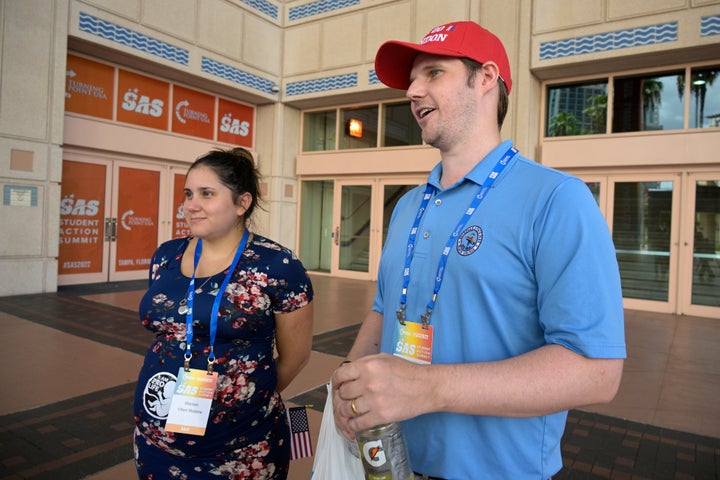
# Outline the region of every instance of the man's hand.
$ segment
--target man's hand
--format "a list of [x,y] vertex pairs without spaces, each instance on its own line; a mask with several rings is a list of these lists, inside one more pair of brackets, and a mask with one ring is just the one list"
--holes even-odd
[[335,422],[340,432],[349,439],[354,440],[355,436],[354,432],[362,431],[375,426],[411,418],[422,413],[431,396],[427,394],[429,385],[421,380],[424,367],[388,354],[375,354],[344,364],[334,372],[332,379]]

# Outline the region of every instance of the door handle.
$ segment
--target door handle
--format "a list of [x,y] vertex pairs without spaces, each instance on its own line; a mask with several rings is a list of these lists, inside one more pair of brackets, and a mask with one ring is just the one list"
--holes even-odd
[[104,224],[104,228],[105,232],[104,239],[106,241],[112,242],[116,241],[117,229],[117,218],[106,218]]
[[335,230],[334,235],[333,233],[335,245],[338,246],[339,244],[339,235],[340,237],[339,227],[336,227]]

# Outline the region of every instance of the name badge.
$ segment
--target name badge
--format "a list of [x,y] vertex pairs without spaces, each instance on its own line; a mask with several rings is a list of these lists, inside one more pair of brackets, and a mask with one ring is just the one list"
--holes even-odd
[[433,335],[434,329],[433,325],[427,325],[427,328],[423,328],[422,324],[408,321],[404,325],[396,322],[396,341],[394,355],[401,357],[413,362],[421,364],[431,364],[432,360],[432,355]]
[[171,401],[169,412],[165,427],[166,431],[202,436],[205,432],[209,417],[212,402],[218,378],[218,372],[209,373],[205,370],[195,369],[186,370],[181,366],[178,375],[177,385]]

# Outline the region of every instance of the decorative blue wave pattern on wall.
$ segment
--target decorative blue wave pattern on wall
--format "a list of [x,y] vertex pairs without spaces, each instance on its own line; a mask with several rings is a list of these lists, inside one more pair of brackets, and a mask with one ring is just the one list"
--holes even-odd
[[339,9],[360,4],[360,0],[318,0],[310,3],[294,7],[290,7],[289,12],[289,20],[292,21],[320,14]]
[[351,73],[349,74],[340,75],[303,81],[293,82],[287,84],[285,94],[289,96],[307,94],[339,89],[356,87],[358,84],[358,77],[357,73]]
[[543,60],[601,52],[648,45],[659,44],[678,40],[678,22],[673,22],[666,23],[585,36],[540,43],[540,59]]
[[260,11],[274,19],[278,19],[279,14],[279,10],[277,6],[265,0],[240,0],[245,4]]
[[189,65],[189,51],[129,29],[81,12],[79,19],[79,27],[81,31],[107,39],[122,45],[127,46],[146,53],[160,57],[185,66]]
[[269,80],[217,61],[203,56],[201,62],[201,71],[233,82],[238,84],[258,90],[264,93],[272,93],[273,82]]
[[368,83],[371,85],[381,83],[378,77],[375,69],[373,69],[369,71],[368,78]]
[[720,35],[720,15],[715,15],[713,16],[702,17],[701,21],[700,34],[702,36]]

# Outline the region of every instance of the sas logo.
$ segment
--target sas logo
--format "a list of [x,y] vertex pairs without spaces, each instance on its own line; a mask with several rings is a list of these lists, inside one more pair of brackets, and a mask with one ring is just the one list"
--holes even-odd
[[483,239],[483,232],[480,226],[470,226],[463,231],[459,237],[456,244],[456,249],[461,256],[468,256],[475,252],[479,247]]
[[219,128],[220,132],[227,133],[235,135],[244,136],[248,136],[250,127],[250,123],[247,121],[241,121],[238,119],[233,119],[232,114],[230,113],[226,113],[221,120]]
[[60,215],[95,216],[98,214],[100,206],[100,201],[94,199],[90,200],[82,199],[76,199],[74,194],[69,194],[62,198],[60,205]]
[[121,107],[124,110],[158,118],[163,115],[164,101],[161,99],[151,99],[148,95],[139,95],[139,89],[136,88],[128,90],[124,95]]

